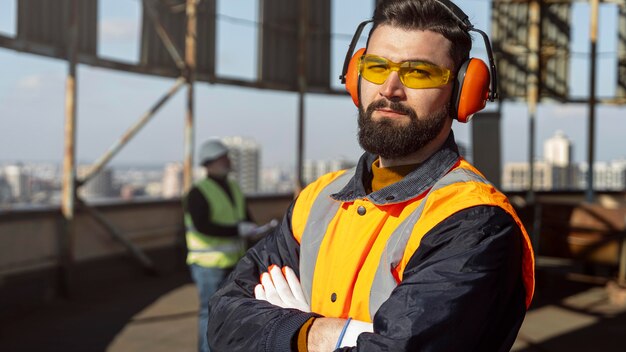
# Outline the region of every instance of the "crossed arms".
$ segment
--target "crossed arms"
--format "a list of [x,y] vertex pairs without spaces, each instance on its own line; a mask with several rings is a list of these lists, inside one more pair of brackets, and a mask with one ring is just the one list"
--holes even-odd
[[[500,208],[481,206],[464,210],[443,221],[427,234],[405,269],[403,280],[377,312],[373,321],[373,333],[361,333],[356,347],[345,347],[340,350],[378,351],[382,350],[405,351],[443,351],[470,350],[490,351],[509,350],[514,341],[525,312],[523,287],[520,276],[521,238],[513,220]],[[291,231],[291,207],[280,226],[247,252],[223,286],[211,299],[208,332],[209,344],[214,351],[294,351],[296,338],[301,326],[312,317],[316,317],[308,336],[310,349],[318,343],[327,351],[333,349],[345,320],[292,308],[284,308],[254,296],[261,273],[267,272],[272,264],[293,269],[295,276],[299,276],[299,262],[300,248]]]

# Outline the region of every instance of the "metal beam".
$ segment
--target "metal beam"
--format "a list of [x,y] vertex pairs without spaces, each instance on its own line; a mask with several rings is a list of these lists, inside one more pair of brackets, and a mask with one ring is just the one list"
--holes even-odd
[[[177,70],[171,70],[160,68],[137,65],[111,59],[106,59],[78,53],[78,62],[94,67],[123,71],[133,73],[163,77],[167,77],[176,78],[180,76],[181,72]],[[289,92],[293,92],[293,87],[287,84],[282,84],[274,82],[256,81],[248,81],[241,79],[214,76],[195,72],[195,81],[213,84],[221,84],[256,89],[263,89]],[[0,47],[22,52],[59,59],[66,59],[58,50],[50,46],[28,43],[6,36],[0,35]],[[332,95],[347,96],[347,92],[343,89],[315,87],[307,86],[307,93]]]
[[196,0],[187,0],[186,5],[187,25],[187,29],[185,41],[185,53],[187,96],[187,107],[184,132],[184,167],[183,184],[185,193],[192,187],[193,179],[194,139],[195,132],[194,109],[194,85],[196,66],[196,49],[197,27],[197,4]]
[[297,135],[297,144],[295,190],[296,196],[304,188],[303,171],[304,147],[305,143],[304,139],[305,135],[305,95],[307,88],[307,55],[308,33],[308,17],[309,5],[308,0],[300,0],[300,12],[299,29],[298,33],[299,37],[298,64],[298,112]]
[[539,0],[532,0],[529,5],[528,48],[529,52],[528,59],[528,85],[527,94],[529,121],[529,136],[528,149],[529,171],[529,187],[527,197],[528,204],[533,205],[535,200],[534,193],[534,167],[535,151],[536,129],[536,115],[540,92],[539,93],[540,79],[540,69],[541,19],[541,5]]
[[166,102],[174,95],[185,82],[184,78],[180,77],[165,95],[159,100],[132,126],[128,129],[120,139],[111,146],[107,152],[96,161],[90,170],[78,183],[83,185],[96,175],[137,133],[156,113],[162,106]]
[[589,86],[590,86],[589,95],[588,136],[588,153],[587,158],[588,166],[586,196],[586,201],[590,203],[594,202],[595,196],[593,186],[594,175],[595,143],[595,127],[596,93],[596,66],[598,30],[599,0],[591,0],[590,27],[590,79]]
[[143,5],[146,9],[155,27],[157,33],[163,42],[168,52],[169,52],[177,67],[182,71],[186,69],[185,63],[181,57],[171,37],[165,29],[160,20],[157,12],[154,6],[154,0],[143,0]]
[[122,235],[121,231],[120,231],[106,219],[106,217],[97,210],[91,207],[78,197],[77,202],[81,207],[81,209],[86,211],[92,218],[110,234],[112,238],[122,244],[146,271],[147,273],[154,274],[158,273],[154,264],[141,249],[134,244]]
[[68,72],[66,79],[65,104],[64,153],[63,164],[63,174],[61,207],[64,220],[64,230],[61,241],[63,245],[60,253],[61,275],[61,286],[63,293],[68,298],[71,294],[71,273],[74,259],[73,252],[73,245],[75,233],[75,225],[76,173],[76,125],[77,113],[76,108],[77,76],[78,26],[78,0],[72,0],[70,4],[69,15],[68,41],[67,50]]

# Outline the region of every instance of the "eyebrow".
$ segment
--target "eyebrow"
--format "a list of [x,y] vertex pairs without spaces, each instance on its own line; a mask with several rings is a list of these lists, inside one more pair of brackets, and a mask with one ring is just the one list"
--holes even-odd
[[[409,59],[400,61],[400,63],[403,62],[419,62],[429,64],[433,66],[445,68],[447,67],[443,66],[442,66],[435,63],[427,59],[413,58],[411,59]],[[377,56],[383,58],[387,60],[395,63],[396,62],[392,60],[383,56],[372,54],[373,56]]]
[[418,59],[411,59],[401,61],[403,62],[419,62],[429,64],[434,66],[439,67],[445,68],[445,66],[439,65],[429,60],[425,59],[421,59],[417,58]]

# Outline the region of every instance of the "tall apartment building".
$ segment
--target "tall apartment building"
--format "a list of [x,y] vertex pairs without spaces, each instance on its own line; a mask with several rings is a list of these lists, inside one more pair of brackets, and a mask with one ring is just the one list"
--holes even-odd
[[321,176],[327,173],[352,167],[356,164],[350,161],[339,159],[333,160],[306,160],[304,164],[303,177],[305,184],[308,184],[314,181]]
[[[577,166],[572,163],[572,143],[562,131],[557,131],[554,136],[548,139],[544,143],[544,160],[534,162],[534,190],[570,190],[579,189],[580,172]],[[515,163],[505,163],[502,176],[502,187],[507,190],[524,190],[529,188],[530,181],[529,166],[527,162],[519,162]]]
[[[119,195],[114,186],[113,175],[113,170],[109,168],[104,168],[78,190],[80,195],[86,198],[104,198],[113,197]],[[91,165],[79,165],[77,168],[77,176],[80,178],[84,177],[91,169]]]
[[174,198],[181,197],[183,188],[183,166],[179,163],[168,163],[165,167],[163,175],[162,186],[162,196],[165,198]]
[[260,189],[259,187],[260,173],[260,155],[261,153],[259,144],[253,139],[239,136],[227,137],[222,139],[229,149],[229,156],[231,160],[233,169],[233,175],[236,180],[245,194],[258,193]]
[[0,175],[0,205],[7,204],[11,203],[12,199],[12,189],[10,185],[2,175]]
[[25,168],[22,164],[17,164],[15,165],[8,165],[3,168],[3,172],[6,183],[10,186],[11,192],[11,197],[14,201],[21,202],[26,201],[30,198],[29,176]]
[[572,143],[563,132],[559,130],[555,134],[555,135],[544,142],[544,160],[553,165],[560,167],[566,167],[572,165]]

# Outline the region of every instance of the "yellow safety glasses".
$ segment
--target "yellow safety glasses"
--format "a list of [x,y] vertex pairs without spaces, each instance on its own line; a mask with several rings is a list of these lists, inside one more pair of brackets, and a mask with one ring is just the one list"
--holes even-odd
[[440,87],[448,83],[451,78],[451,73],[449,69],[440,67],[427,62],[417,61],[405,61],[400,63],[396,63],[382,57],[367,54],[362,56],[359,61],[359,71],[361,76],[368,81],[379,85],[385,82],[392,71],[396,71],[403,85],[409,88],[419,89]]

